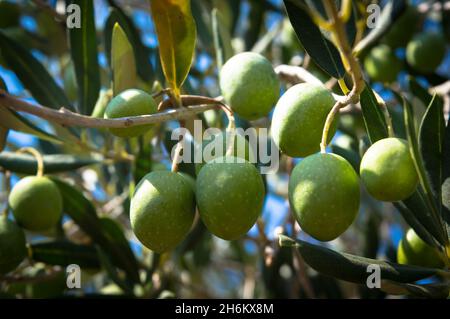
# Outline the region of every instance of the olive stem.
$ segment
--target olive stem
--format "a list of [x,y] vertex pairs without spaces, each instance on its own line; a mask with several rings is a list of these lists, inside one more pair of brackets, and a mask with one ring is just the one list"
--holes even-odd
[[34,148],[30,147],[23,147],[25,148],[20,148],[16,153],[20,154],[23,153],[30,153],[36,159],[37,163],[37,171],[36,176],[38,177],[42,177],[44,174],[44,162],[42,154]]
[[351,91],[344,98],[337,101],[327,116],[324,126],[320,146],[321,153],[325,153],[328,139],[328,135],[330,128],[335,116],[339,111],[342,108],[350,104],[359,102],[359,96],[365,86],[361,68],[357,59],[353,54],[346,35],[344,23],[342,19],[342,14],[340,14],[335,6],[334,1],[328,0],[324,0],[323,3],[328,16],[330,17],[332,26],[332,31],[336,44],[340,50],[342,59],[347,70],[351,76],[353,84]]
[[214,108],[221,107],[221,102],[212,98],[197,96],[186,96],[187,102],[184,101],[184,96],[181,96],[184,105],[189,107],[174,110],[174,109],[167,110],[156,114],[111,119],[95,118],[70,111],[63,107],[59,110],[55,110],[47,107],[30,103],[12,96],[5,91],[0,89],[0,107],[6,107],[10,109],[35,115],[46,120],[66,126],[72,126],[94,128],[124,128],[149,124],[159,123],[171,120],[183,119],[191,117],[196,114],[201,113]]

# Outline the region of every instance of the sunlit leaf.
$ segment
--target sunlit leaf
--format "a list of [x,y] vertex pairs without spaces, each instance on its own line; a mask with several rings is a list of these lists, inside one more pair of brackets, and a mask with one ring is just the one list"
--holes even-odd
[[160,57],[164,73],[167,81],[177,97],[180,95],[180,88],[187,76],[193,60],[196,38],[196,29],[195,22],[192,16],[190,6],[190,1],[182,0],[150,0],[153,19],[158,37]]
[[[436,199],[433,195],[431,186],[430,181],[426,173],[424,164],[422,156],[420,152],[414,123],[414,119],[413,110],[411,105],[407,99],[403,98],[403,104],[405,120],[405,124],[410,150],[411,155],[413,159],[419,179],[420,183],[424,193],[424,197],[428,207],[431,211],[434,221],[441,229],[441,236],[445,238],[444,233],[443,225],[441,225],[440,206],[440,202],[436,201]],[[402,98],[397,95],[398,100]]]
[[127,89],[135,88],[137,85],[137,79],[136,66],[133,49],[125,33],[118,23],[116,23],[113,29],[111,51],[113,82],[113,94],[116,95]]
[[367,133],[371,142],[374,143],[379,140],[388,137],[388,131],[386,121],[382,110],[370,86],[366,82],[366,85],[360,97],[360,102]]
[[[445,123],[442,100],[438,96],[434,95],[422,120],[419,131],[419,149],[422,156],[425,173],[430,184],[431,190],[435,198],[435,201],[440,204],[441,194],[441,186],[443,182],[443,153],[445,129]],[[439,204],[437,208],[441,208]]]
[[154,79],[154,71],[149,59],[150,50],[146,47],[143,44],[138,30],[134,24],[132,19],[117,5],[110,0],[111,9],[104,28],[105,48],[106,55],[110,64],[112,63],[111,56],[111,44],[113,28],[116,23],[120,23],[119,24],[125,33],[133,49],[134,54],[137,67],[137,72],[140,78],[145,81],[152,84]]
[[345,74],[345,69],[339,52],[335,46],[327,39],[325,37],[313,21],[302,5],[306,6],[303,0],[296,1],[290,0],[284,0],[284,2],[289,19],[300,41],[305,49],[317,65],[330,75],[336,78],[342,78]]

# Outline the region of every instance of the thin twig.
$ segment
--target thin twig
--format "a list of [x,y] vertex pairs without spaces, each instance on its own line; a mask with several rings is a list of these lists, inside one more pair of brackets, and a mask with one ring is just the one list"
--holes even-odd
[[[211,101],[207,104],[193,105],[185,108],[174,110],[169,110],[159,113],[148,115],[110,119],[95,118],[75,113],[63,108],[56,110],[46,107],[32,104],[14,97],[0,89],[0,107],[7,107],[16,111],[20,111],[38,116],[38,117],[66,126],[73,126],[95,128],[124,128],[149,124],[159,123],[171,120],[176,120],[188,118],[194,115],[217,107],[222,108],[221,102],[217,101]],[[195,100],[191,99],[188,101],[192,102]],[[203,101],[201,96],[199,101]]]
[[344,99],[337,101],[328,115],[323,130],[322,139],[320,145],[321,152],[325,153],[328,140],[328,133],[335,116],[339,111],[342,108],[350,104],[355,104],[359,102],[359,96],[365,86],[362,71],[358,61],[352,52],[346,33],[344,24],[342,20],[342,17],[339,13],[333,1],[325,0],[323,2],[328,16],[331,18],[332,27],[332,33],[336,41],[336,43],[341,52],[341,56],[344,61],[344,65],[347,65],[347,70],[350,74],[352,79],[353,85],[352,89],[348,95],[346,95]]

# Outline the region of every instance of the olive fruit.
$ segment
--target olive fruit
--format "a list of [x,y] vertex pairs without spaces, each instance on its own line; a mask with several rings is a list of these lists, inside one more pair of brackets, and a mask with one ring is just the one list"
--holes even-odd
[[385,138],[374,143],[366,152],[361,160],[360,169],[360,174],[362,181],[370,195],[379,200],[386,201],[398,201],[408,198],[415,190],[418,182],[418,178],[412,157],[411,157],[407,141],[399,138]]
[[389,46],[385,45],[379,45],[371,50],[364,60],[365,69],[371,79],[375,81],[386,83],[390,83],[396,80],[398,74],[402,68],[402,63],[396,56],[393,50]]
[[406,264],[426,267],[435,268],[442,268],[444,265],[443,261],[440,258],[437,250],[426,243],[417,235],[413,229],[409,229],[404,236],[400,242],[397,251],[397,262],[401,264]]
[[[115,96],[108,104],[105,111],[104,118],[109,119],[145,115],[153,114],[157,112],[157,106],[155,101],[151,95],[139,89],[128,89]],[[141,125],[125,128],[111,128],[110,132],[117,136],[126,138],[139,136],[151,129],[152,125]]]
[[167,171],[155,171],[146,175],[139,183],[131,200],[130,211],[131,226],[134,233],[143,245],[152,250],[158,253],[162,253],[172,249],[184,239],[192,226],[195,214],[195,199],[192,187],[185,177],[178,173]]
[[20,180],[13,188],[9,196],[9,203],[16,221],[19,225],[28,230],[33,231],[46,231],[56,226],[62,215],[63,202],[61,194],[58,187],[53,181],[46,177],[29,176]]
[[220,88],[223,96],[227,104],[231,107],[233,111],[246,120],[254,120],[265,116],[269,113],[279,96],[280,84],[271,64],[266,58],[259,54],[251,52],[245,52],[236,55],[229,59],[223,66],[220,72]]
[[[324,87],[320,85],[306,83],[302,83],[293,86],[285,92],[276,105],[272,120],[272,136],[275,143],[282,152],[292,157],[305,157],[319,151],[322,134],[325,122],[328,114],[334,105],[335,101],[331,93]],[[328,135],[329,142],[336,132],[337,122],[335,118]]]
[[[196,173],[198,174],[205,163],[210,161],[216,158],[221,157],[228,155],[233,156],[244,159],[250,162],[254,163],[255,161],[254,155],[252,149],[249,144],[245,137],[237,132],[224,131],[217,134],[213,135],[209,138],[204,140],[201,147],[202,155],[202,163],[196,163]],[[230,146],[230,154],[226,154]],[[231,143],[233,143],[233,147],[231,149]],[[231,138],[234,137],[234,140]]]
[[304,231],[316,239],[322,241],[329,241],[335,239],[345,231],[353,222],[358,212],[360,199],[360,192],[358,176],[350,164],[345,159],[338,155],[318,153],[307,157],[294,167],[291,175],[288,188],[290,204],[296,219],[299,224]]
[[444,58],[446,49],[444,36],[442,34],[434,32],[427,32],[416,35],[408,44],[406,50],[406,59],[409,65],[416,70],[423,73],[431,73],[439,66]]
[[210,232],[219,237],[226,240],[231,240],[236,239],[246,234],[256,221],[262,210],[264,200],[265,192],[263,180],[255,166],[248,162],[244,161],[238,161],[237,157],[228,156],[216,158],[204,165],[197,177],[196,186],[196,196],[199,213],[202,220]]
[[5,218],[0,218],[0,274],[5,274],[15,269],[22,261],[27,255],[26,242],[25,235],[22,229],[12,221]]

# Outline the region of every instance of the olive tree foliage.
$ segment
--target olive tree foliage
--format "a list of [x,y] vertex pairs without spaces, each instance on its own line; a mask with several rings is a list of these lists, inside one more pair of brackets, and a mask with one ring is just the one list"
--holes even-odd
[[[39,298],[66,296],[77,297],[121,295],[142,298],[192,297],[289,298],[383,298],[391,294],[416,297],[443,298],[449,295],[450,221],[450,182],[449,67],[438,54],[448,48],[450,12],[445,2],[410,4],[406,1],[210,0],[91,1],[87,0],[59,1],[0,1],[0,140],[1,208],[10,223],[2,232],[15,232],[9,238],[24,246],[8,198],[16,181],[30,175],[49,179],[59,188],[63,215],[55,227],[43,232],[25,231],[27,250],[20,265],[0,276],[0,295]],[[391,203],[378,201],[362,187],[358,214],[352,225],[335,240],[325,243],[315,240],[298,225],[289,206],[287,181],[298,160],[281,153],[279,171],[264,176],[264,208],[252,229],[245,235],[228,242],[211,234],[197,215],[187,236],[169,252],[157,253],[143,246],[132,231],[130,223],[130,201],[139,182],[150,172],[169,170],[181,172],[194,184],[199,168],[193,163],[173,163],[170,154],[176,143],[170,138],[175,127],[192,128],[195,119],[200,119],[205,128],[271,128],[271,115],[250,121],[233,114],[220,92],[219,71],[229,58],[245,50],[263,55],[270,61],[281,84],[281,94],[295,84],[305,82],[323,86],[333,94],[334,102],[323,122],[318,124],[321,132],[317,150],[341,155],[359,175],[360,160],[371,145],[382,139],[396,137],[406,140],[419,183],[411,196]],[[132,117],[104,118],[105,109],[112,99],[127,89],[139,89],[155,99],[158,111]],[[440,263],[431,265],[396,257],[397,241],[389,234],[399,229],[413,229],[424,250],[431,249]],[[145,134],[127,139],[113,135],[114,130],[127,129],[151,124]],[[430,40],[422,35],[431,26],[440,38]],[[175,146],[175,157],[180,156],[182,149]],[[43,192],[42,201],[54,201]],[[161,241],[171,238],[170,234],[161,234]],[[304,125],[293,120],[289,125]],[[220,201],[220,194],[210,194]]]

